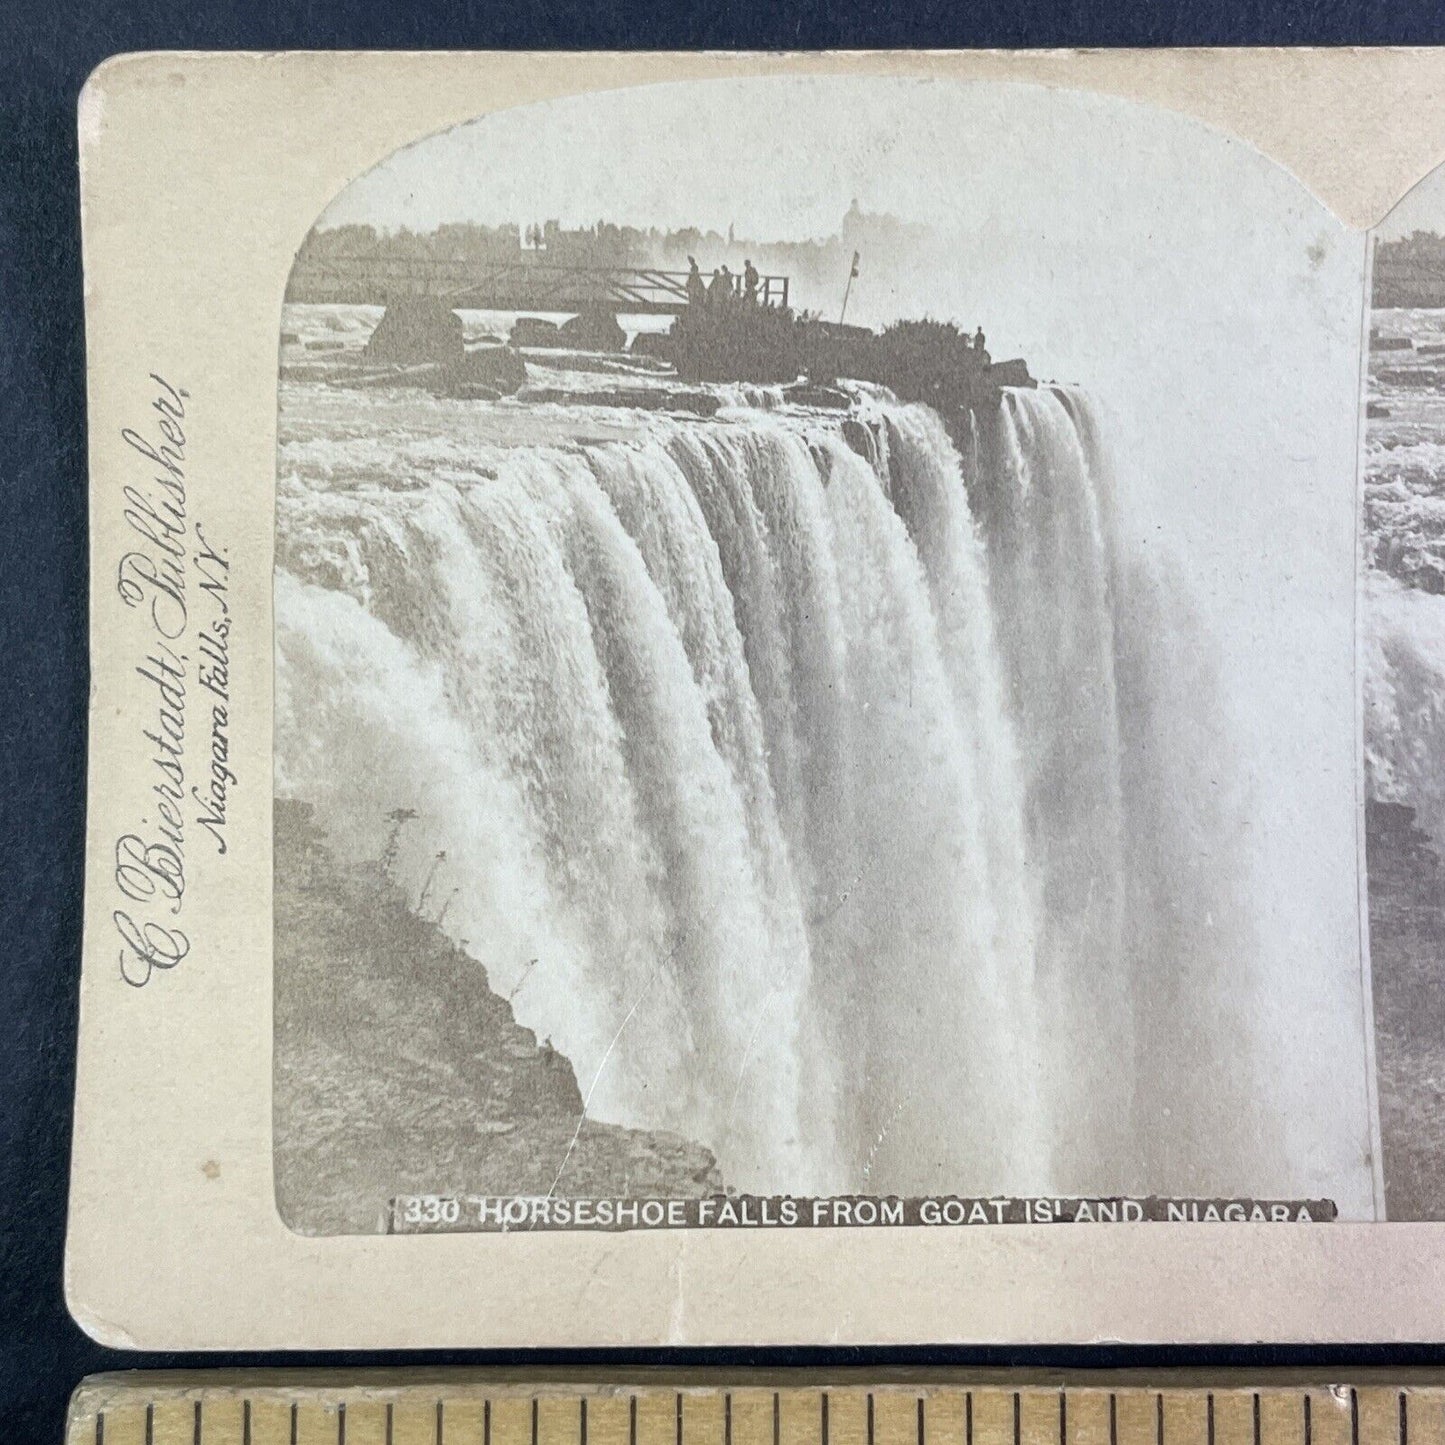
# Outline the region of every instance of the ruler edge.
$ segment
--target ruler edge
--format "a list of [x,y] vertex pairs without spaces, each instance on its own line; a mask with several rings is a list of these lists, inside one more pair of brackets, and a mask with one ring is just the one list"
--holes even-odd
[[458,1395],[481,1399],[613,1398],[620,1395],[667,1392],[714,1395],[751,1390],[822,1392],[830,1389],[892,1393],[961,1390],[1062,1394],[1095,1391],[1139,1395],[1323,1392],[1342,1389],[1413,1393],[1445,1390],[1445,1367],[1248,1367],[1088,1368],[846,1367],[817,1369],[644,1366],[626,1369],[537,1369],[524,1375],[501,1367],[399,1366],[329,1370],[303,1367],[226,1370],[120,1370],[86,1375],[72,1392],[66,1414],[66,1439],[70,1439],[78,1421],[106,1410],[157,1401],[274,1396],[324,1404],[361,1397],[371,1400],[430,1391],[449,1400]]

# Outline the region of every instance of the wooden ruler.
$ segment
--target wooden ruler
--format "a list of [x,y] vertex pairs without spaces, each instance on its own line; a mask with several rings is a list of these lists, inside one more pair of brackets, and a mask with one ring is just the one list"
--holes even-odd
[[483,1375],[410,1372],[316,1375],[121,1374],[92,1377],[77,1390],[70,1409],[67,1445],[1445,1445],[1445,1375],[1359,1376],[1340,1382],[1235,1375],[1209,1378],[1176,1371],[1154,1380],[1138,1374],[1027,1378],[937,1375],[879,1380],[865,1376],[748,1378],[643,1376],[634,1383],[504,1382]]

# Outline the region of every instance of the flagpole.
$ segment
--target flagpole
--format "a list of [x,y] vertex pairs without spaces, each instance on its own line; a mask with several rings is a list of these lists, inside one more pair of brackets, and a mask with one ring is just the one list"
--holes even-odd
[[858,276],[859,268],[860,252],[854,251],[841,309],[839,324],[843,325],[851,289],[852,280]]

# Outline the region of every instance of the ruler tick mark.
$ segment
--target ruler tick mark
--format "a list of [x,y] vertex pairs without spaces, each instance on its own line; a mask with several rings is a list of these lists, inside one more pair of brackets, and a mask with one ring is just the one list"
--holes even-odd
[[[396,1445],[411,1438],[405,1422],[414,1409],[417,1445],[568,1445],[563,1400],[576,1400],[574,1445],[658,1445],[641,1439],[639,1400],[665,1408],[668,1389],[674,1392],[675,1439],[663,1445],[849,1445],[833,1428],[830,1390],[812,1386],[805,1395],[793,1388],[788,1442],[782,1436],[781,1389],[744,1391],[745,1415],[734,1419],[734,1391],[721,1382],[709,1388],[664,1386],[603,1395],[604,1416],[593,1418],[591,1392],[569,1389],[554,1398],[545,1439],[540,1425],[540,1392],[508,1399],[507,1410],[530,1404],[530,1435],[516,1441],[504,1413],[502,1434],[493,1437],[491,1401],[483,1397],[477,1436],[446,1411],[446,1401],[461,1397],[464,1416],[477,1407],[479,1395],[452,1396],[449,1386],[383,1386],[356,1422],[348,1422],[350,1392],[290,1388],[228,1395],[224,1410],[206,1413],[206,1405],[221,1396],[209,1386],[172,1393],[136,1388],[122,1400],[112,1394],[106,1411],[94,1406],[82,1412],[71,1438],[92,1445],[121,1445],[121,1437],[139,1445],[300,1445],[300,1404],[307,1404],[308,1441],[318,1429],[336,1445]],[[1190,1445],[1266,1445],[1329,1445],[1348,1408],[1348,1428],[1337,1445],[1432,1445],[1436,1410],[1445,1393],[1439,1386],[1413,1388],[1396,1378],[1362,1402],[1359,1389],[1341,1381],[1322,1397],[1321,1434],[1316,1438],[1313,1402],[1316,1388],[1227,1387],[1222,1420],[1207,1380],[1090,1388],[1082,1407],[1071,1400],[1072,1386],[1055,1380],[1030,1390],[1032,1417],[1027,1441],[1023,1432],[1022,1391],[1002,1382],[980,1388],[985,1416],[976,1432],[974,1389],[958,1385],[933,1395],[931,1386],[860,1382],[846,1387],[844,1433],[855,1431],[854,1445],[1034,1445],[1085,1445],[1093,1410],[1108,1397],[1108,1426],[1095,1445]],[[944,1424],[935,1440],[930,1427],[944,1420],[956,1402],[963,1405],[958,1437]],[[910,1387],[914,1392],[912,1440],[900,1415]],[[611,1423],[615,1404],[627,1398],[627,1428],[616,1431]],[[806,1431],[807,1395],[819,1403],[813,1435]],[[1045,1423],[1048,1390],[1055,1391],[1057,1424]],[[877,1389],[888,1390],[889,1418],[879,1420]],[[866,1421],[848,1425],[861,1393]],[[1270,1429],[1264,1430],[1263,1406],[1266,1388],[1271,1398]],[[1011,1417],[988,1424],[989,1414],[1011,1406]],[[1384,1406],[1391,1388],[1396,1395],[1392,1422]],[[771,1431],[760,1410],[771,1400]],[[1152,1429],[1143,1413],[1153,1394]],[[1293,1437],[1286,1415],[1297,1408]],[[328,1413],[334,1417],[334,1431],[324,1424]],[[1193,1411],[1203,1402],[1203,1422]],[[398,1422],[396,1404],[407,1405]],[[1393,1422],[1397,1440],[1387,1439]]]

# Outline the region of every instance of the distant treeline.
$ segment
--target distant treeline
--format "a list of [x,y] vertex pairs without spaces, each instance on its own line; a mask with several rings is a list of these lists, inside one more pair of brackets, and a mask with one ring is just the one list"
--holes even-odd
[[1416,231],[1411,235],[1396,241],[1378,243],[1375,253],[1373,284],[1373,305],[1378,308],[1445,308],[1445,237],[1429,232]]
[[[901,249],[926,242],[927,229],[888,216],[863,212],[854,204],[843,218],[836,235],[801,241],[765,241],[690,227],[672,230],[626,226],[600,220],[590,227],[569,230],[558,221],[490,226],[471,222],[447,223],[425,233],[404,228],[387,232],[363,223],[312,230],[298,254],[297,274],[306,275],[307,263],[359,258],[391,264],[408,262],[469,261],[491,264],[512,262],[529,255],[549,265],[604,266],[644,266],[683,271],[695,256],[705,276],[724,264],[737,273],[751,259],[761,272],[789,275],[798,304],[835,311],[842,297],[854,251],[861,252],[865,269],[871,257],[895,257]],[[332,299],[304,294],[306,288],[293,285],[287,296],[294,301]]]
[[[474,260],[492,262],[515,260],[522,251],[543,252],[548,263],[621,266],[659,264],[664,258],[681,259],[693,254],[706,264],[722,264],[733,249],[750,244],[761,250],[764,245],[694,228],[668,231],[619,225],[600,220],[592,227],[569,230],[554,220],[537,225],[446,223],[427,233],[410,230],[380,231],[368,224],[350,224],[311,232],[300,254],[320,258],[359,256],[405,260]],[[840,242],[834,239],[769,245],[766,249],[810,257],[833,250]]]

